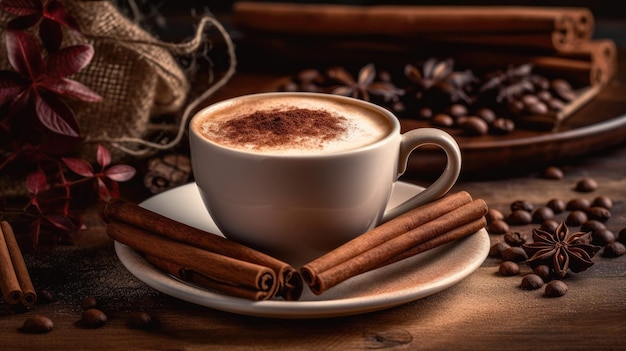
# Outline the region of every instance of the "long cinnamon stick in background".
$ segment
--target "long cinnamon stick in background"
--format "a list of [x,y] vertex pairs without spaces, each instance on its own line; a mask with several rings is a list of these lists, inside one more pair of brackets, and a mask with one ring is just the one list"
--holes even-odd
[[0,221],[0,235],[3,235],[11,260],[22,294],[21,303],[26,306],[33,306],[37,300],[37,295],[29,273],[11,225],[6,221]]
[[421,38],[463,43],[505,44],[511,46],[528,46],[555,49],[564,49],[574,47],[579,43],[591,39],[594,23],[593,14],[587,8],[571,7],[472,6],[421,6],[399,5],[358,6],[323,4],[295,4],[247,2],[243,1],[234,4],[233,20],[236,26],[250,32],[296,35],[332,36],[369,35],[382,35]]
[[227,288],[234,286],[251,291],[256,291],[258,299],[268,299],[274,296],[277,290],[277,280],[275,272],[270,268],[224,256],[156,235],[143,229],[117,221],[107,223],[107,234],[112,238],[144,254],[194,270],[206,276],[212,277]]
[[21,302],[23,294],[17,277],[3,231],[0,234],[0,291],[1,289],[5,301],[10,304],[16,304]]
[[[441,210],[450,204],[446,200],[450,195],[438,200],[433,204],[428,204],[423,206],[430,206],[428,213],[445,212],[408,230],[401,229],[399,234],[379,244],[371,245],[370,240],[376,236],[366,233],[352,240],[348,243],[303,266],[301,270],[304,279],[314,293],[319,294],[349,278],[376,268],[409,250],[412,248],[483,217],[487,211],[487,206],[485,202],[479,199],[447,210]],[[387,228],[394,228],[396,218],[386,223]],[[421,206],[411,212],[418,217]]]
[[275,294],[289,300],[296,300],[301,296],[303,285],[299,272],[289,264],[263,253],[222,237],[187,225],[161,215],[130,202],[120,199],[111,199],[101,205],[100,212],[105,221],[110,222],[118,221],[141,228],[154,234],[228,257],[270,268],[274,271],[278,279],[278,290]]

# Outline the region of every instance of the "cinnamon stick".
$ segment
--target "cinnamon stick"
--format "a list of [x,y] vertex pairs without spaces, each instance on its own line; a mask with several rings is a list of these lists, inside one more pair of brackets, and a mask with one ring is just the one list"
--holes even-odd
[[302,279],[298,271],[290,265],[271,256],[243,245],[214,234],[195,228],[153,212],[138,205],[121,199],[111,199],[101,204],[100,212],[104,220],[108,222],[118,221],[141,228],[156,235],[224,256],[270,268],[274,271],[278,279],[276,295],[287,300],[297,300],[301,296],[303,289]]
[[15,271],[9,250],[5,238],[3,230],[0,234],[0,291],[1,289],[5,301],[10,304],[16,304],[21,302],[23,294]]
[[268,33],[313,36],[353,36],[386,35],[392,37],[406,37],[455,43],[493,44],[512,46],[525,46],[558,49],[570,48],[590,39],[592,35],[594,22],[593,14],[587,8],[571,7],[472,6],[428,6],[394,5],[362,6],[322,4],[296,4],[244,2],[234,4],[233,20],[235,25],[252,33]]
[[[487,205],[482,199],[475,200],[449,209],[451,194],[433,203],[421,206],[410,212],[416,219],[421,217],[420,210],[425,209],[428,214],[440,213],[439,215],[430,217],[425,221],[416,220],[417,226],[407,229],[401,225],[396,225],[397,218],[385,223],[385,229],[376,228],[360,236],[319,258],[303,266],[301,270],[303,278],[315,294],[319,294],[349,278],[376,268],[409,250],[417,246],[484,216],[487,211]],[[395,232],[391,237],[385,240],[378,240],[376,233],[386,236],[391,232]],[[459,201],[454,196],[452,200]],[[371,241],[377,243],[372,245]]]
[[269,268],[218,254],[156,235],[138,227],[133,226],[120,222],[114,221],[107,224],[107,234],[112,238],[146,255],[151,256],[191,269],[215,280],[216,284],[223,286],[225,291],[230,291],[233,286],[243,290],[256,291],[259,299],[269,299],[275,295],[277,288],[277,280],[275,272]]
[[10,255],[12,264],[22,293],[21,303],[26,306],[33,306],[37,300],[37,295],[35,290],[22,254],[16,239],[12,226],[6,221],[0,221],[0,232],[4,237],[7,248]]

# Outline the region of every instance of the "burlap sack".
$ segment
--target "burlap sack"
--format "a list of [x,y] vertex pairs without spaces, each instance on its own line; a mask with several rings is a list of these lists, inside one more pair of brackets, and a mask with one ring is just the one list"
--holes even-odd
[[[71,78],[84,84],[103,97],[103,102],[91,103],[75,100],[67,100],[68,105],[73,109],[85,139],[80,152],[82,157],[88,160],[94,160],[96,144],[101,143],[110,148],[115,161],[128,155],[140,156],[171,148],[181,140],[187,119],[197,104],[225,84],[234,72],[234,52],[228,34],[215,18],[205,17],[198,22],[195,36],[184,43],[167,43],[159,40],[122,15],[114,5],[107,1],[88,1],[62,0],[68,11],[78,21],[83,35],[77,35],[68,30],[64,35],[64,46],[87,42],[94,46],[95,54],[89,65]],[[205,28],[211,25],[217,28],[228,45],[231,59],[229,71],[217,82],[209,84],[210,88],[190,101],[190,80],[175,58],[191,55],[203,45],[206,40]],[[145,139],[151,127],[150,117],[170,113],[177,117],[177,134],[166,143],[154,143]],[[0,69],[12,69],[8,62],[3,36],[0,36]],[[11,16],[0,10],[0,35]],[[0,180],[1,193],[6,196],[10,192],[7,185]],[[0,170],[0,178],[5,177]]]

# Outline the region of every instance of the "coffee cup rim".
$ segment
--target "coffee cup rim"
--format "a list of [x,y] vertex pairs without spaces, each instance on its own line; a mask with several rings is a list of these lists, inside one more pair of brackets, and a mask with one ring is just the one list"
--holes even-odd
[[[237,96],[216,102],[197,111],[192,117],[189,124],[189,133],[199,140],[220,149],[238,154],[263,157],[290,158],[325,158],[343,156],[368,151],[388,142],[395,137],[400,135],[400,123],[397,117],[390,111],[381,106],[365,100],[346,96],[326,93],[304,92],[264,92],[262,93],[255,93]],[[195,120],[201,118],[206,112],[237,101],[255,98],[270,97],[276,96],[306,97],[325,98],[358,104],[374,111],[383,116],[392,124],[392,128],[386,136],[377,141],[354,149],[322,154],[308,154],[300,155],[256,152],[252,152],[222,145],[201,135],[192,127]]]

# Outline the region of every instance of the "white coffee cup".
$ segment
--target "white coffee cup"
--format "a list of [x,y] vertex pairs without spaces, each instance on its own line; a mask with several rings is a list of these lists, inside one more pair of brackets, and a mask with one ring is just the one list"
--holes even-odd
[[[423,128],[401,133],[399,120],[386,109],[362,100],[329,94],[277,92],[242,96],[216,103],[199,111],[190,122],[190,143],[193,174],[203,201],[212,219],[226,237],[269,253],[294,264],[303,263],[410,209],[443,196],[455,183],[459,175],[461,164],[461,153],[455,140],[444,131],[432,128]],[[246,117],[258,110],[270,116],[278,110],[296,109],[323,113],[336,117],[340,115],[347,134],[338,141],[310,141],[308,135],[289,147],[282,144],[277,147],[265,137],[258,137],[260,145],[255,145],[257,137],[248,130],[234,130],[240,141],[230,141],[223,135],[228,129],[225,120]],[[395,208],[385,211],[394,183],[405,171],[408,158],[414,149],[427,144],[435,145],[444,150],[447,156],[447,165],[440,177],[423,191]],[[305,127],[295,129],[301,133]]]

